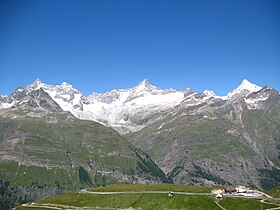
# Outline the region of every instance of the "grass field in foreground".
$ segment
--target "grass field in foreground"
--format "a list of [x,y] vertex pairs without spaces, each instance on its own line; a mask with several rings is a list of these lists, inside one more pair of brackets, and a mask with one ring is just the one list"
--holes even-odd
[[187,192],[205,193],[209,193],[212,189],[218,189],[221,187],[219,186],[188,186],[177,184],[158,184],[154,185],[136,184],[124,184],[120,185],[113,185],[101,187],[91,188],[90,187],[89,191],[98,192],[113,192],[134,191],[162,191]]
[[[97,195],[80,192],[72,192],[35,202],[32,206],[21,206],[16,208],[16,210],[47,209],[77,209],[83,207],[89,209],[103,210],[107,209],[127,209],[131,207],[134,209],[151,210],[167,209],[202,210],[215,210],[222,209],[215,203],[216,199],[214,197],[193,195],[182,195],[176,194],[172,197],[168,197],[167,193],[161,194],[145,194],[140,192],[132,194],[121,194]],[[170,191],[168,190],[177,191],[184,190],[188,191],[192,190],[198,192],[204,192],[209,189],[205,187],[191,187],[180,185],[114,185],[116,186],[101,187],[90,190],[107,191]],[[218,203],[227,210],[258,210],[279,207],[271,203],[261,203],[260,200],[253,199],[229,198],[225,198]]]
[[71,193],[67,193],[69,194],[62,195],[36,202],[36,204],[56,204],[65,205],[66,208],[70,206],[81,207],[93,207],[114,208],[125,209],[131,207],[136,209],[138,208],[150,210],[165,209],[187,209],[210,210],[216,210],[221,209],[214,203],[214,199],[206,196],[195,196],[175,195],[174,197],[170,197],[166,194],[129,194],[107,195],[98,195]]

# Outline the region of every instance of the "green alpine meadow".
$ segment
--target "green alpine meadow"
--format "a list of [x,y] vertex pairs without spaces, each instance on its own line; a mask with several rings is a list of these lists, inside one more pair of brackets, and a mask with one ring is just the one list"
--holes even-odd
[[[157,209],[155,210],[166,209],[195,209],[199,210],[208,209],[210,210],[215,209],[227,209],[231,210],[238,209],[242,210],[251,209],[259,210],[266,209],[279,208],[280,204],[279,200],[250,199],[240,198],[233,198],[227,197],[221,200],[217,200],[212,196],[210,196],[210,190],[219,188],[219,186],[204,187],[200,186],[191,186],[168,184],[149,185],[129,184],[123,185],[113,185],[106,187],[89,188],[87,192],[83,191],[79,191],[68,193],[26,204],[15,208],[16,210],[43,209],[81,209],[79,208],[108,210],[111,209],[135,209],[150,210]],[[179,192],[177,193],[184,192],[194,193],[194,195],[175,194],[171,197],[167,195],[169,191]],[[205,195],[195,195],[195,193],[205,193]],[[91,194],[91,192],[100,193],[104,194]],[[120,194],[105,194],[114,192]],[[273,193],[273,191],[269,191],[269,193]]]

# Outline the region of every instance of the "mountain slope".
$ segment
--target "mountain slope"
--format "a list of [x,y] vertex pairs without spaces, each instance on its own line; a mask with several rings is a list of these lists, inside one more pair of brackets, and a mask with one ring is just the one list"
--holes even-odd
[[[203,101],[206,96],[194,94],[189,91],[189,94],[185,94],[185,100],[176,108],[178,111],[175,115],[171,116],[146,127],[142,130],[128,136],[131,142],[145,151],[154,159],[156,163],[178,183],[194,184],[195,183],[205,184],[214,182],[220,184],[242,184],[261,188],[269,188],[273,186],[279,185],[280,171],[280,161],[279,157],[280,151],[280,97],[277,91],[269,87],[265,87],[256,92],[234,91],[235,94],[226,100],[213,97]],[[194,100],[200,98],[200,101]]]
[[[61,115],[56,123],[46,123],[42,120],[33,118],[16,120],[3,118],[0,119],[1,127],[1,166],[1,175],[8,179],[12,175],[12,180],[21,184],[30,184],[35,181],[42,185],[44,184],[53,185],[57,182],[66,187],[76,187],[84,184],[79,175],[81,170],[86,170],[91,178],[87,181],[98,179],[99,176],[104,178],[104,184],[108,182],[148,182],[165,181],[148,174],[152,171],[148,166],[145,172],[138,166],[141,164],[145,166],[147,161],[154,165],[150,159],[142,152],[132,146],[116,132],[97,123],[73,119],[69,120],[66,115]],[[94,184],[100,184],[97,180]],[[51,179],[53,175],[56,179]],[[43,176],[44,172],[48,173]]]
[[15,185],[29,185],[35,182],[41,185],[53,186],[57,185],[67,188],[75,188],[84,186],[101,185],[109,183],[126,182],[142,182],[144,183],[165,182],[169,181],[162,172],[145,153],[131,145],[127,140],[122,137],[114,130],[92,121],[79,120],[68,112],[64,112],[58,104],[41,88],[30,92],[19,89],[11,96],[14,100],[13,104],[10,108],[0,109],[0,177],[6,180],[10,180]]
[[[146,79],[131,89],[113,90],[103,94],[94,93],[87,97],[72,86],[66,83],[54,86],[45,84],[38,80],[25,88],[19,88],[10,96],[0,98],[0,114],[3,122],[2,133],[12,128],[9,138],[2,138],[9,148],[19,144],[9,151],[4,145],[3,157],[10,161],[19,154],[24,154],[19,158],[24,159],[25,154],[20,152],[30,147],[22,147],[20,139],[12,140],[13,136],[17,136],[22,124],[30,129],[23,132],[20,136],[39,136],[42,142],[50,137],[45,135],[44,130],[52,134],[55,141],[49,142],[52,146],[57,142],[65,142],[66,137],[74,143],[73,148],[78,149],[80,144],[84,145],[76,152],[86,159],[77,160],[83,163],[82,168],[77,170],[84,177],[88,177],[84,171],[89,171],[92,177],[96,174],[90,166],[92,154],[101,154],[101,158],[93,156],[96,162],[92,167],[97,168],[98,174],[114,175],[113,180],[124,180],[140,182],[147,179],[154,181],[169,181],[161,170],[142,152],[136,149],[122,137],[114,131],[104,127],[97,128],[109,136],[105,141],[107,146],[100,148],[104,139],[100,139],[94,144],[88,139],[94,139],[103,134],[95,130],[94,122],[79,120],[77,118],[97,121],[113,128],[130,140],[130,142],[151,155],[156,164],[176,182],[192,184],[242,184],[256,187],[269,188],[279,184],[280,177],[279,164],[280,101],[279,93],[271,87],[266,86],[262,88],[245,80],[235,89],[225,96],[217,96],[213,91],[207,90],[198,94],[188,87],[185,91],[163,90],[152,85]],[[114,158],[128,153],[124,151],[135,151],[124,156],[134,160],[132,164],[136,171],[127,175],[118,175],[114,167],[115,163],[120,171],[126,171],[129,164],[121,165],[124,161]],[[110,146],[111,137],[124,146],[120,153],[110,150],[106,150],[102,153],[103,149]],[[111,165],[106,165],[106,173],[101,170],[104,163],[102,158],[113,160]],[[50,167],[47,162],[40,160],[46,168]],[[67,150],[65,155],[70,158],[72,153]],[[26,157],[37,157],[32,152]],[[38,125],[40,125],[34,133],[32,129]],[[62,165],[68,164],[63,157]],[[82,144],[83,138],[86,138],[86,144]],[[16,153],[8,155],[14,149]],[[27,125],[36,122],[32,127]],[[12,120],[11,124],[4,123]],[[60,127],[64,125],[67,129]],[[42,148],[38,150],[43,153]]]

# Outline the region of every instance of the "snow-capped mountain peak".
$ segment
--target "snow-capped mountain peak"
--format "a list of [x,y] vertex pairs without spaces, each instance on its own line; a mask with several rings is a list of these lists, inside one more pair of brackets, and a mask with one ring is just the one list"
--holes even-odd
[[204,94],[209,97],[216,97],[217,95],[212,91],[207,89],[203,91]]
[[158,89],[158,88],[152,85],[151,84],[147,79],[145,79],[138,84],[138,85],[133,88],[134,89],[138,91],[140,91],[150,89]]
[[30,91],[39,89],[44,86],[46,85],[41,81],[42,80],[36,79],[36,80],[25,88],[29,91]]
[[37,78],[34,82],[25,88],[19,88],[10,96],[6,98],[0,97],[0,109],[12,107],[15,102],[19,101],[24,97],[33,91],[37,91],[41,88],[65,111],[69,111],[75,116],[80,119],[93,120],[116,128],[119,132],[124,133],[141,129],[148,124],[157,120],[166,115],[173,113],[177,106],[185,107],[196,106],[205,103],[215,102],[222,99],[232,101],[242,98],[246,98],[245,102],[258,106],[259,101],[263,101],[267,99],[269,90],[263,91],[263,93],[255,95],[261,88],[245,79],[239,86],[224,97],[218,96],[212,91],[207,89],[201,93],[197,93],[189,88],[183,91],[179,91],[171,89],[161,89],[152,85],[146,78],[135,86],[127,89],[115,89],[105,93],[99,94],[94,92],[90,95],[86,97],[78,90],[68,83],[64,82],[58,85],[51,85],[45,84]]
[[59,86],[65,88],[72,88],[74,87],[70,84],[66,82],[62,82]]
[[151,85],[151,83],[146,79],[144,79],[144,80],[140,82],[137,86],[150,87]]
[[82,93],[71,85],[65,82],[60,83],[62,84],[56,86],[59,91],[61,92],[61,91],[65,93],[65,92],[69,93],[70,92],[80,93],[80,94]]
[[42,81],[41,80],[37,78],[32,84],[42,84]]
[[235,89],[229,93],[227,94],[228,98],[232,97],[234,95],[242,93],[246,93],[247,94],[252,92],[256,92],[260,90],[261,88],[261,87],[248,81],[247,79],[244,79],[240,85]]
[[253,92],[257,91],[261,89],[261,87],[256,85],[252,83],[246,79],[245,78],[237,89],[241,89],[240,90],[244,89],[249,90]]

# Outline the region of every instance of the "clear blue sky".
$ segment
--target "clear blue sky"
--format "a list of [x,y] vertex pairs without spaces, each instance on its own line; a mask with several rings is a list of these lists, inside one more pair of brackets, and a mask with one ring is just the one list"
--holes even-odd
[[87,95],[93,91],[100,92],[108,91],[114,88],[125,88],[132,87],[145,78],[153,84],[162,88],[174,88],[180,90],[190,87],[199,92],[207,88],[212,90],[220,95],[224,95],[238,85],[245,78],[252,82],[262,86],[269,85],[280,91],[280,0],[125,0],[0,0],[0,94],[9,94],[19,86],[26,86],[37,78],[48,84],[57,84],[66,81]]

